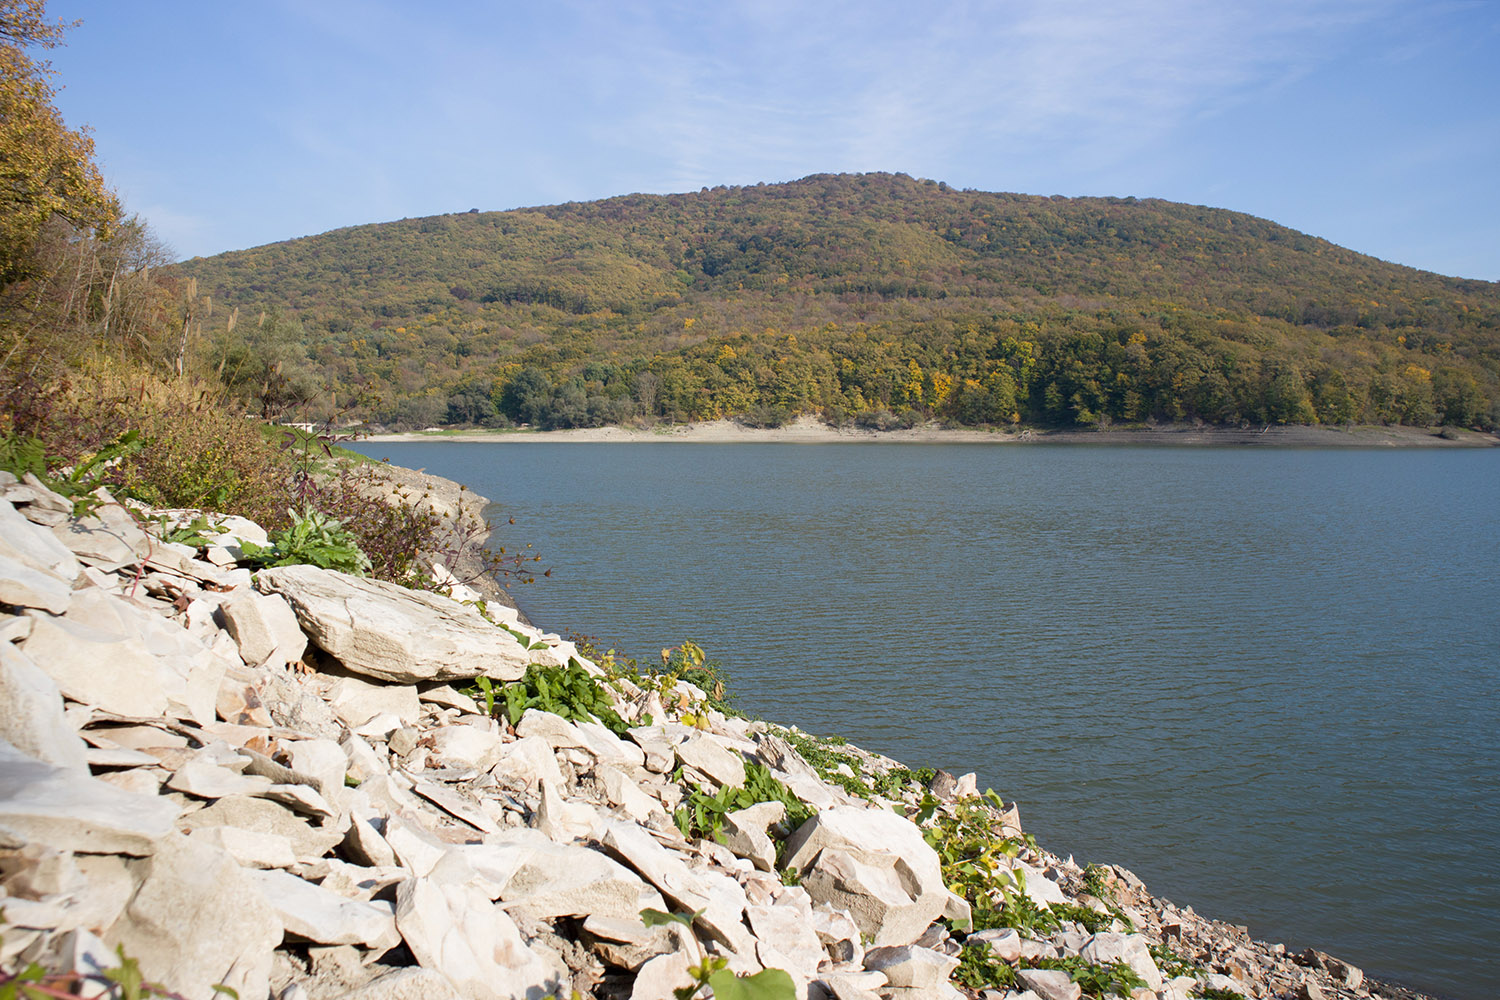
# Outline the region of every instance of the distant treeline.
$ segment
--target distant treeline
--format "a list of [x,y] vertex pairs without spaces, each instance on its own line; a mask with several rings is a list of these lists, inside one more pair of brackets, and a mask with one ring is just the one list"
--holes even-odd
[[332,397],[371,418],[406,426],[439,423],[573,427],[656,419],[678,421],[733,416],[754,424],[776,424],[802,413],[881,427],[935,418],[965,425],[1019,423],[1072,426],[1190,420],[1218,423],[1444,423],[1494,428],[1500,421],[1500,286],[1394,266],[1241,213],[1156,201],[1044,198],[957,190],[900,175],[838,175],[794,182],[491,213],[468,213],[353,228],[182,264],[213,299],[207,346],[227,380],[249,395],[284,389],[265,409]]

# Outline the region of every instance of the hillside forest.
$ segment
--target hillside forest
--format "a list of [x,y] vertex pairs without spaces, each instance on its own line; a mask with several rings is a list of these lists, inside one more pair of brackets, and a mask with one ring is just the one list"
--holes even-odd
[[55,84],[45,56],[71,25],[48,18],[44,0],[0,1],[0,435],[33,436],[65,451],[106,432],[46,422],[106,396],[117,401],[113,427],[153,391],[263,418],[364,420],[400,429],[433,425],[571,427],[731,418],[768,427],[807,413],[833,424],[1094,427],[1151,423],[1500,425],[1500,283],[1449,278],[1381,261],[1249,215],[1156,200],[1045,197],[964,190],[899,174],[819,175],[792,182],[501,211],[468,211],[361,226],[180,263],[141,218],[126,215],[94,163],[89,133],[65,125],[52,100]]
[[801,414],[881,428],[934,420],[957,425],[1084,427],[1186,421],[1228,425],[1390,423],[1491,428],[1500,423],[1500,286],[1393,265],[1245,214],[1155,200],[1042,197],[963,190],[899,174],[819,175],[792,182],[496,212],[471,211],[350,228],[183,263],[177,273],[195,284],[202,304],[195,328],[204,360],[233,389],[266,412],[337,413],[402,429],[439,424],[557,428],[727,418],[772,427]]

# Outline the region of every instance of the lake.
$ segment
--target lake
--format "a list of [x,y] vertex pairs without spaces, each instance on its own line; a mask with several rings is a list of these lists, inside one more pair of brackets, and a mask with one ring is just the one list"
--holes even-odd
[[726,666],[745,713],[848,739],[909,764],[978,772],[980,783],[1020,802],[1024,826],[1054,853],[1129,867],[1155,892],[1206,915],[1248,925],[1256,937],[1329,951],[1377,975],[1464,999],[1490,996],[1500,898],[1500,453],[1486,450],[1303,450],[932,444],[522,443],[359,443],[361,452],[460,481],[496,501],[497,545],[533,543],[553,577],[513,590],[538,625],[590,634],[644,660],[690,637]]

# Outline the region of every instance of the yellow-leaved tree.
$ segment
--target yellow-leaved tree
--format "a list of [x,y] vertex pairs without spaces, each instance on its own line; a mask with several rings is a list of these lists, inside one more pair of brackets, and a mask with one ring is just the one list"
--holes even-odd
[[120,216],[120,208],[93,161],[93,142],[86,133],[67,128],[54,104],[50,64],[30,58],[27,48],[49,49],[59,44],[68,24],[47,21],[44,0],[0,0],[0,288],[38,273],[37,245],[45,226],[54,219],[103,235]]

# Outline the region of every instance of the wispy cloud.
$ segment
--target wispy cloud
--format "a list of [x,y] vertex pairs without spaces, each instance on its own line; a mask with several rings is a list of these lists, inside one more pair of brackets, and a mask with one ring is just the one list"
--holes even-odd
[[[1424,224],[1482,248],[1494,244],[1487,166],[1500,151],[1491,117],[1500,89],[1492,53],[1500,41],[1500,11],[1485,0],[1013,0],[720,0],[554,0],[541,4],[456,0],[421,9],[404,0],[266,0],[251,18],[234,5],[187,9],[186,0],[127,11],[108,0],[56,0],[89,24],[63,52],[69,119],[97,123],[102,160],[184,252],[207,252],[360,222],[477,207],[485,209],[793,178],[820,171],[899,170],[964,186],[1036,193],[1150,194],[1246,209],[1401,260],[1403,245],[1443,240],[1416,232]],[[169,114],[158,101],[121,100],[112,57],[122,47],[139,54],[132,93],[173,93]],[[1437,188],[1448,220],[1393,228],[1378,219],[1427,218]],[[1466,251],[1433,260],[1468,273],[1494,273],[1494,264],[1447,264],[1476,256]]]
[[935,7],[893,3],[800,5],[744,0],[712,10],[665,5],[656,17],[616,16],[601,8],[598,32],[619,54],[603,53],[594,70],[612,76],[629,96],[603,137],[614,143],[633,135],[640,148],[666,150],[671,174],[687,183],[755,171],[779,176],[811,169],[939,168],[957,155],[983,148],[1015,157],[1114,158],[1134,151],[1184,122],[1316,65],[1340,45],[1340,34],[1390,9],[1384,0],[1319,0],[1238,5],[1161,0],[1126,5],[1070,2],[954,2]]

